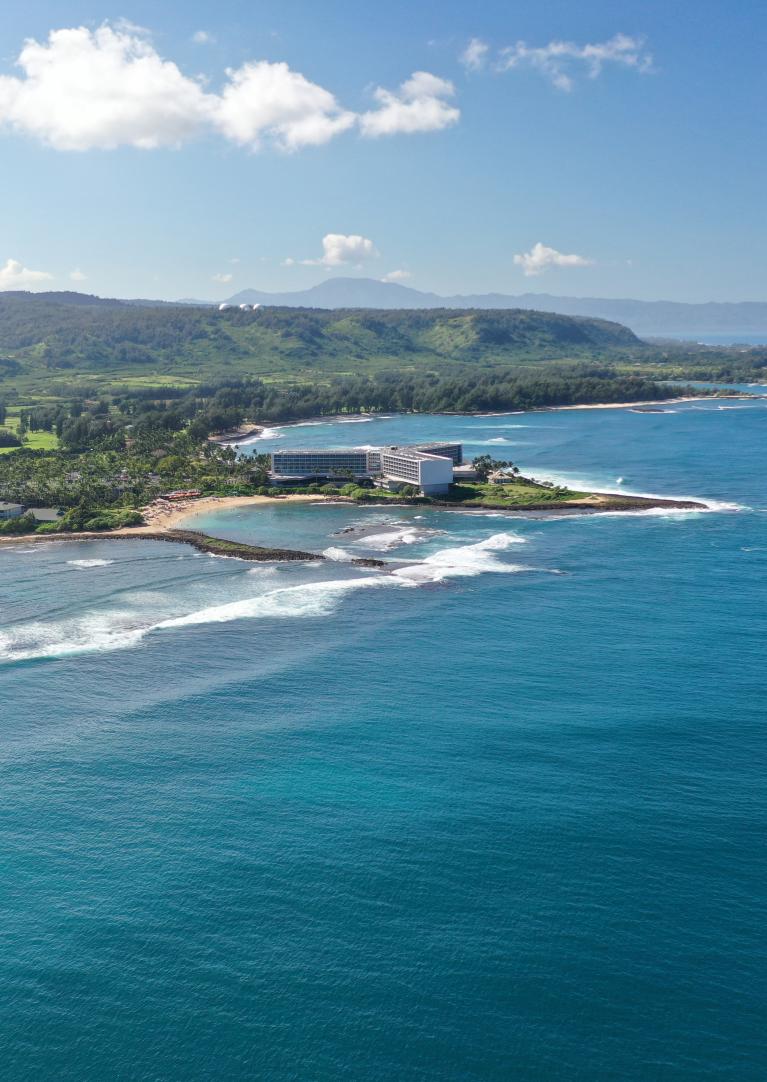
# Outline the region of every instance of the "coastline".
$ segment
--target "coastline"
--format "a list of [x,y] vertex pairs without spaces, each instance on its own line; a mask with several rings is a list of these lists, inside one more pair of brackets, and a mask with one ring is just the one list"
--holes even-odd
[[[354,506],[389,507],[427,506],[439,510],[481,515],[491,511],[512,517],[531,514],[549,517],[637,511],[666,510],[707,511],[713,509],[702,501],[603,493],[593,493],[584,498],[553,504],[545,501],[518,507],[487,507],[448,502],[434,502],[428,505],[390,501],[358,501],[341,497],[299,494],[281,497],[250,496],[234,497],[205,497],[166,509],[149,507],[145,512],[146,524],[114,530],[11,535],[0,536],[0,547],[82,541],[126,540],[132,539],[171,542],[187,544],[206,554],[250,561],[312,561],[326,558],[320,553],[245,544],[214,537],[180,525],[195,515],[216,510],[228,510],[286,502],[316,504],[322,502],[341,503]],[[350,562],[359,566],[384,567],[383,561],[361,557]]]
[[640,401],[616,403],[601,403],[546,407],[522,412],[554,412],[576,410],[646,407],[653,406],[660,408],[664,406],[697,401],[746,400],[761,397],[744,393],[734,393],[725,395],[704,395],[688,396],[669,399]]
[[[575,410],[606,409],[629,409],[634,407],[663,406],[699,401],[747,400],[764,397],[739,391],[729,394],[719,394],[693,395],[673,398],[618,402],[589,403],[557,406],[542,406],[524,410],[480,411],[437,411],[436,415],[443,416],[495,417]],[[260,421],[247,427],[247,431],[242,433],[212,434],[207,439],[225,446],[236,446],[268,438],[265,434],[274,430],[321,424],[362,423],[393,417],[391,413],[359,413],[354,414],[314,415],[305,418],[279,421]],[[401,416],[419,416],[418,411],[412,411]]]

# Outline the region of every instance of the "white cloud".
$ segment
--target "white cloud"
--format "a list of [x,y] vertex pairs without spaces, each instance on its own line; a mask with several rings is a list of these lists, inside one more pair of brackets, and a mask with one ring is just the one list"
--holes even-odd
[[47,272],[31,270],[25,267],[19,261],[9,258],[4,266],[0,266],[0,291],[9,290],[24,290],[41,282],[51,280],[54,276]]
[[[361,115],[344,108],[330,91],[281,62],[251,61],[228,71],[220,92],[210,90],[201,78],[192,78],[158,53],[147,31],[122,21],[93,30],[83,27],[53,30],[43,42],[27,39],[16,62],[21,74],[0,76],[0,124],[59,150],[76,151],[131,146],[144,149],[179,146],[190,138],[214,131],[237,144],[256,150],[269,143],[287,151],[325,143],[356,126],[367,136],[438,130],[458,121],[459,110],[445,101],[455,93],[452,84],[429,73],[415,72],[395,93],[379,87],[374,93],[380,107]],[[214,40],[206,30],[193,35],[198,43]]]
[[382,277],[381,281],[386,283],[395,282],[400,282],[412,278],[412,273],[404,269],[396,269],[389,272]]
[[536,69],[550,79],[554,86],[563,91],[571,91],[574,85],[574,73],[581,64],[589,78],[597,78],[607,63],[623,65],[645,74],[652,70],[652,56],[644,50],[644,38],[618,33],[605,42],[581,45],[571,42],[555,40],[541,47],[531,47],[521,40],[513,46],[501,50],[498,68],[503,71],[526,66]]
[[82,282],[87,280],[87,275],[78,268],[76,268],[71,271],[69,275],[69,279],[74,282]]
[[470,71],[476,71],[480,70],[485,66],[489,49],[489,45],[480,39],[475,37],[470,40],[459,58],[460,62]]
[[552,267],[583,267],[592,265],[593,261],[576,254],[565,254],[537,242],[528,253],[514,254],[514,263],[523,268],[525,276],[539,276]]
[[215,122],[222,132],[233,141],[257,149],[266,136],[283,149],[294,150],[304,146],[322,144],[355,124],[355,114],[342,109],[331,93],[288,67],[286,63],[272,63],[261,61],[247,64],[236,70],[228,70],[229,81],[219,98],[215,114]]
[[367,137],[441,130],[456,123],[460,117],[460,111],[445,100],[455,94],[453,83],[427,72],[418,71],[401,84],[397,92],[379,87],[373,92],[380,108],[360,114],[359,121],[362,134]]
[[303,265],[315,265],[324,266],[329,268],[352,263],[359,265],[372,258],[376,258],[379,254],[372,241],[360,235],[326,234],[322,239],[323,255],[316,259],[307,259],[298,261],[291,259],[284,260],[282,265],[289,266],[295,265],[297,261]]
[[196,81],[182,74],[174,63],[161,59],[147,38],[133,28],[103,26],[93,32],[84,27],[51,31],[46,44],[28,39],[17,60],[24,77],[0,76],[0,121],[59,150],[109,149],[122,145],[149,148],[178,144],[197,132],[210,111],[210,99]]
[[199,45],[212,44],[215,42],[215,37],[209,32],[205,30],[197,30],[192,36],[192,42]]
[[233,273],[217,273],[212,276],[212,280],[218,283],[225,284],[230,283],[233,279]]

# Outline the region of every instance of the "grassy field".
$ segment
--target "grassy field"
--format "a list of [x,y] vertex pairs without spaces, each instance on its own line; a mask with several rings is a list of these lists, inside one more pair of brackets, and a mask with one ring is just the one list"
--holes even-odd
[[[31,431],[26,433],[23,440],[24,446],[34,450],[55,450],[59,444],[58,438],[54,433],[45,431]],[[20,407],[9,407],[4,425],[0,426],[18,436],[19,430],[19,421]],[[11,447],[5,448],[0,447],[0,454],[12,453],[20,448]]]
[[522,478],[510,484],[464,483],[453,485],[446,500],[466,505],[502,509],[522,508],[530,505],[566,503],[587,498],[591,493],[570,490],[565,488],[551,488],[533,483],[529,479]]

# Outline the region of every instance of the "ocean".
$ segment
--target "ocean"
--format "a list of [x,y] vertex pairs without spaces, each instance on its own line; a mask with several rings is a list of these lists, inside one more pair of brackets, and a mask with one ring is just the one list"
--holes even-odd
[[[331,558],[306,565],[253,565],[159,542],[48,543],[0,549],[0,667],[2,807],[0,1078],[15,1082],[195,1082],[205,1080],[407,1082],[761,1082],[767,1075],[764,1016],[767,795],[764,693],[767,606],[767,400],[668,404],[660,414],[601,409],[490,416],[403,416],[275,428],[248,449],[463,440],[468,456],[488,451],[535,476],[606,489],[704,499],[710,509],[543,518],[403,508],[276,505],[199,516],[190,523],[223,537],[323,551]],[[386,573],[350,565],[353,554],[392,561]]]

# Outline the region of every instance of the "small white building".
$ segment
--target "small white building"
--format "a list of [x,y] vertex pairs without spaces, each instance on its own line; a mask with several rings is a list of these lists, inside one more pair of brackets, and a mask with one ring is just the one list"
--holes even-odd
[[23,505],[15,503],[0,501],[0,520],[7,520],[21,517],[24,512],[24,508]]

